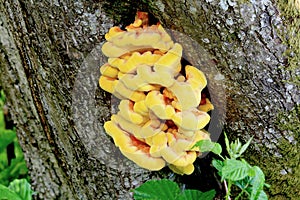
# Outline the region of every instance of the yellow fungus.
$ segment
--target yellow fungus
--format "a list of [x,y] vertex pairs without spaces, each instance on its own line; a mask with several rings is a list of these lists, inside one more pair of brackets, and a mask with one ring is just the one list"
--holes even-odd
[[[193,163],[200,153],[199,148],[193,147],[199,140],[210,139],[209,134],[202,129],[210,122],[210,116],[206,113],[214,108],[206,96],[201,94],[202,90],[206,87],[207,81],[203,73],[195,67],[188,65],[182,67],[182,46],[178,43],[174,43],[169,35],[160,24],[148,26],[148,13],[138,12],[135,22],[126,27],[126,30],[122,30],[118,27],[112,27],[105,36],[106,40],[102,47],[102,53],[108,57],[108,62],[100,68],[101,76],[99,80],[100,87],[120,99],[119,112],[111,116],[111,120],[104,124],[104,129],[113,139],[115,144],[126,157],[141,167],[151,170],[159,170],[167,165],[174,172],[180,174],[191,174],[194,170]],[[181,69],[185,69],[185,75],[180,74]]]

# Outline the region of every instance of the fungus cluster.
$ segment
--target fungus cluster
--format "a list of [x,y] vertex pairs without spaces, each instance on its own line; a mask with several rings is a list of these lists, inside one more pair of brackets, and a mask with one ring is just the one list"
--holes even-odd
[[[209,134],[203,128],[210,122],[210,116],[206,113],[214,107],[210,102],[201,92],[207,83],[205,76],[200,70],[190,65],[182,66],[181,62],[182,52],[182,45],[174,43],[169,35],[160,24],[148,26],[147,13],[138,12],[135,22],[126,27],[126,30],[122,30],[118,27],[112,27],[105,36],[107,41],[102,48],[102,53],[108,57],[108,62],[100,67],[101,75],[99,82],[101,88],[120,99],[119,109],[118,113],[111,116],[111,120],[104,124],[105,131],[113,138],[116,145],[125,156],[141,167],[151,170],[159,170],[168,165],[170,169],[179,174],[191,174],[194,169],[193,163],[200,152],[198,148],[193,148],[194,144],[200,140],[209,139]],[[184,76],[179,72],[184,71]]]

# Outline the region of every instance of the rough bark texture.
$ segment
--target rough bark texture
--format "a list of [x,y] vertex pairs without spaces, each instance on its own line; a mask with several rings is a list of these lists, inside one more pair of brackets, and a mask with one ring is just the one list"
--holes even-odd
[[[130,189],[149,179],[167,176],[169,172],[153,173],[139,168],[126,159],[122,159],[117,150],[105,134],[101,125],[110,117],[111,108],[109,95],[96,86],[99,75],[98,67],[106,61],[101,54],[100,47],[104,35],[113,24],[127,24],[131,22],[137,9],[142,9],[151,13],[167,28],[176,30],[190,37],[207,51],[204,62],[192,40],[186,41],[181,34],[173,33],[174,38],[183,42],[186,60],[195,65],[207,64],[217,68],[218,74],[207,69],[208,78],[211,84],[210,93],[220,115],[224,114],[226,101],[226,119],[224,124],[232,139],[238,137],[246,140],[253,135],[255,139],[246,157],[265,170],[267,182],[273,186],[268,191],[271,199],[295,198],[299,196],[299,155],[298,134],[283,130],[276,124],[279,112],[286,112],[299,105],[299,88],[295,85],[282,82],[290,78],[290,72],[284,70],[286,63],[283,55],[286,49],[278,35],[283,34],[285,29],[275,3],[270,1],[233,2],[229,1],[167,1],[163,0],[153,1],[116,1],[109,3],[93,1],[46,1],[40,2],[24,0],[14,1],[1,1],[0,10],[0,64],[0,79],[7,95],[12,113],[17,126],[18,135],[27,160],[34,189],[38,192],[37,198],[46,199],[130,199]],[[224,83],[226,98],[219,84]],[[223,115],[218,120],[223,121]]]
[[[284,55],[286,49],[279,36],[284,34],[285,28],[275,3],[270,1],[233,2],[229,1],[212,1],[200,2],[184,1],[176,3],[161,0],[151,4],[155,16],[167,27],[178,30],[190,36],[203,46],[208,52],[214,56],[218,70],[225,76],[227,107],[225,128],[232,138],[240,137],[245,141],[254,134],[252,149],[245,157],[253,164],[260,166],[266,174],[267,182],[272,185],[269,191],[270,199],[298,198],[300,193],[299,166],[299,147],[298,142],[299,128],[294,131],[284,130],[278,125],[278,121],[285,123],[283,119],[278,117],[279,113],[289,111],[294,108],[297,114],[289,117],[299,118],[299,111],[296,106],[300,103],[300,93],[299,86],[283,82],[295,75],[284,69],[287,65]],[[299,124],[291,125],[299,127]],[[294,123],[300,122],[296,119]]]
[[[83,66],[85,56],[101,41],[104,35],[112,25],[112,21],[105,15],[100,3],[94,2],[53,2],[7,1],[1,3],[1,81],[6,90],[18,131],[20,142],[24,150],[32,181],[32,185],[38,193],[38,199],[130,199],[130,194],[129,190],[147,179],[155,177],[157,173],[152,173],[138,168],[129,161],[124,158],[124,164],[113,155],[116,150],[103,132],[101,125],[109,116],[108,104],[109,98],[105,99],[106,94],[97,87],[101,57],[95,58],[94,66],[86,72]],[[77,74],[87,79],[81,82],[77,82],[77,89],[82,88],[80,94],[73,90]],[[86,112],[77,113],[73,105],[80,107]],[[133,168],[124,170],[117,168],[127,165]],[[96,156],[100,152],[108,157]],[[76,95],[74,101],[72,103],[72,94]],[[88,153],[94,148],[93,155]],[[83,120],[77,124],[75,120]],[[97,106],[94,102],[97,97]],[[76,101],[81,100],[82,105]],[[105,159],[104,163],[99,158]],[[98,105],[98,111],[94,117]],[[90,99],[94,100],[91,105]]]

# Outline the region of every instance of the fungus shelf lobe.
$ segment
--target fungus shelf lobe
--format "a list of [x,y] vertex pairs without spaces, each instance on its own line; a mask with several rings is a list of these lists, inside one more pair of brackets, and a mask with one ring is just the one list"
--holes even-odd
[[[201,71],[190,65],[182,65],[182,46],[174,42],[168,34],[160,24],[148,26],[147,13],[138,12],[135,21],[123,30],[118,27],[112,27],[105,36],[107,41],[102,47],[103,54],[108,57],[108,62],[100,68],[101,76],[99,80],[100,87],[120,99],[119,110],[117,114],[112,115],[111,120],[106,122],[103,127],[113,139],[115,144],[126,157],[141,167],[151,170],[159,170],[167,165],[174,172],[180,174],[191,174],[194,170],[193,162],[200,153],[198,148],[193,148],[194,144],[201,140],[210,139],[209,134],[202,129],[210,122],[210,116],[206,113],[214,107],[205,95],[201,93],[207,84],[205,76]],[[184,75],[180,74],[181,69],[185,69]]]

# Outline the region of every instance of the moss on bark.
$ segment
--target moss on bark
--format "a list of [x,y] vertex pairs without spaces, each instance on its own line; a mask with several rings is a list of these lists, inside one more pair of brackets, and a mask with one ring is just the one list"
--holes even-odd
[[300,34],[299,30],[300,24],[300,2],[297,0],[277,0],[277,3],[279,7],[282,18],[285,24],[286,28],[285,32],[282,33],[282,37],[281,37],[283,41],[288,47],[287,52],[286,50],[285,54],[288,60],[288,64],[286,69],[290,71],[291,72],[291,76],[289,82],[298,86],[300,86]]
[[[277,117],[277,127],[287,136],[279,140],[279,154],[273,157],[269,157],[266,161],[266,163],[272,163],[273,168],[264,168],[265,172],[271,177],[267,177],[271,180],[277,180],[278,182],[271,184],[270,193],[276,196],[274,199],[284,199],[288,198],[295,199],[299,198],[300,194],[300,167],[299,163],[300,157],[299,135],[300,129],[300,113],[299,96],[298,99],[296,98],[295,106],[291,110],[280,112]],[[288,47],[284,55],[287,59],[286,66],[281,67],[290,72],[290,77],[286,82],[290,84],[289,87],[299,91],[300,81],[300,34],[299,30],[300,24],[300,4],[295,1],[278,0],[277,4],[279,8],[281,16],[286,28],[279,33],[284,44]]]

